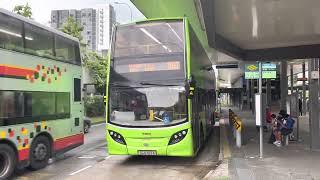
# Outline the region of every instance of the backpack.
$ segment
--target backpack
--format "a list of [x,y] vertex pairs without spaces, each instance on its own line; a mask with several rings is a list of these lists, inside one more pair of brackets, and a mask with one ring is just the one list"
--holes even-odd
[[289,129],[293,129],[293,128],[295,121],[295,120],[290,117],[289,116],[286,120],[286,122],[285,126]]

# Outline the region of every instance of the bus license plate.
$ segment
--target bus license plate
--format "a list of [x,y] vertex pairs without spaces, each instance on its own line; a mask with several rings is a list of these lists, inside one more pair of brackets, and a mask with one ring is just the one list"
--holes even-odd
[[156,151],[147,151],[141,150],[143,151],[138,151],[139,156],[140,155],[147,156],[153,156],[157,155]]

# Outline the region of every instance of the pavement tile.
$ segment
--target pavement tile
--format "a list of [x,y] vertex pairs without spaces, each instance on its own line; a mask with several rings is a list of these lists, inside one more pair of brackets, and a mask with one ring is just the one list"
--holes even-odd
[[[300,131],[300,137],[302,141],[296,142],[290,142],[288,146],[284,146],[279,148],[271,144],[266,144],[271,132],[264,133],[264,159],[259,159],[259,132],[256,130],[254,117],[251,111],[240,111],[237,109],[232,110],[242,119],[244,126],[244,132],[242,133],[243,145],[240,149],[235,146],[235,141],[232,136],[232,133],[228,133],[232,155],[229,167],[229,171],[231,179],[240,179],[275,180],[282,179],[286,180],[315,179],[319,179],[320,175],[320,152],[310,151],[308,144],[309,141],[308,130],[309,125],[306,117],[299,118]],[[225,114],[228,109],[224,109]]]

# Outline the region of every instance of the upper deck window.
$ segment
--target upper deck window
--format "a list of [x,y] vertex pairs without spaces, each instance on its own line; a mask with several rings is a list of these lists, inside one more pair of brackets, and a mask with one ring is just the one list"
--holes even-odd
[[169,21],[167,22],[154,22],[138,24],[131,25],[125,26],[121,26],[117,28],[116,36],[114,57],[129,57],[150,55],[159,54],[170,54],[183,53],[184,49],[183,25],[182,21]]
[[65,37],[60,36],[56,36],[55,42],[55,46],[56,58],[59,60],[63,60],[71,62],[75,62],[78,60],[80,60],[77,54],[79,54],[79,52],[77,48],[76,49],[77,43],[74,42],[64,38]]
[[4,14],[0,13],[0,48],[3,48],[11,50],[23,51],[23,44],[22,31],[23,23],[20,21]]
[[57,60],[71,63],[81,65],[80,48],[78,42],[63,36],[54,33],[50,31],[27,22],[22,21],[10,16],[0,12],[0,48],[22,52],[38,56]]
[[25,23],[25,33],[26,41],[25,52],[44,57],[54,58],[53,47],[53,33],[50,32],[27,23]]
[[153,21],[118,27],[116,32],[113,60],[113,69],[116,76],[112,76],[111,81],[117,82],[118,81],[131,81],[129,82],[168,80],[179,80],[184,79],[185,75],[184,48],[184,30],[183,21],[171,20],[166,21]]

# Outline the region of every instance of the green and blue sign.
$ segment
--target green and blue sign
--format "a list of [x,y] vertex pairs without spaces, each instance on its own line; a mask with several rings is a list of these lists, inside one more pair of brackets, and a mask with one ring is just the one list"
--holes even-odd
[[[265,79],[275,79],[277,74],[277,65],[273,63],[263,63],[262,66],[262,78]],[[259,64],[257,63],[253,63],[249,64],[245,64],[245,79],[259,79]]]

